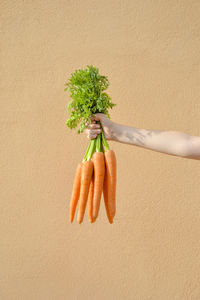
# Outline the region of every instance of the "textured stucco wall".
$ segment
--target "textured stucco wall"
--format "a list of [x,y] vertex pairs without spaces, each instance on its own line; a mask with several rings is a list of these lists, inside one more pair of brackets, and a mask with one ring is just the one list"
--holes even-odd
[[109,92],[117,106],[111,113],[112,121],[147,129],[174,130],[200,136],[200,2],[191,0],[125,1],[113,0],[89,1],[65,0],[49,1],[16,1],[4,0],[0,2],[1,20],[1,92],[0,110],[1,138],[1,174],[0,221],[1,225],[0,268],[0,300],[108,300],[200,300],[200,166],[198,161],[171,156],[136,147],[110,142],[116,153],[118,160],[117,212],[114,225],[108,224],[103,204],[96,224],[89,224],[87,217],[81,226],[76,223],[68,224],[68,206],[75,168],[82,157],[88,143],[85,135],[78,136],[75,132],[70,132],[65,125],[68,96],[63,90],[65,81],[74,70],[92,63],[99,68],[101,73],[107,75],[111,84]]

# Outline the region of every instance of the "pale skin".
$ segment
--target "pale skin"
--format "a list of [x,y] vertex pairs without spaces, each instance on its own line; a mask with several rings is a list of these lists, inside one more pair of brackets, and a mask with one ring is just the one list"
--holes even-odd
[[95,118],[91,117],[92,123],[88,125],[84,132],[87,134],[88,139],[94,139],[101,132],[100,125],[95,122],[99,121],[101,122],[106,139],[118,142],[137,146],[152,150],[158,152],[179,157],[200,160],[200,137],[177,131],[150,130],[137,128],[115,123],[108,119],[106,115],[98,113],[100,114],[95,114]]

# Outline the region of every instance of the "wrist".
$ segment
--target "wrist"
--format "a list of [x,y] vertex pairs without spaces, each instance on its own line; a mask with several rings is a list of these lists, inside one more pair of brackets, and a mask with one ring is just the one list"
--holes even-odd
[[140,132],[143,130],[137,128],[126,126],[119,124],[114,123],[113,125],[112,132],[112,140],[115,141],[123,143],[136,145],[140,146],[144,144],[143,141],[144,137],[144,133]]
[[116,123],[112,123],[111,127],[110,128],[110,140],[117,141],[119,141],[121,129],[122,125]]

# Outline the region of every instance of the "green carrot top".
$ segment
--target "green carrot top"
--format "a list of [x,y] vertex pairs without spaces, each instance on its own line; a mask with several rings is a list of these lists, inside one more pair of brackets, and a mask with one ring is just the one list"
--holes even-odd
[[66,122],[66,124],[70,129],[75,128],[80,124],[78,131],[78,133],[81,133],[87,125],[87,123],[91,123],[90,116],[96,113],[104,113],[110,118],[108,110],[117,104],[111,103],[111,97],[104,91],[109,87],[109,82],[106,76],[99,75],[99,70],[92,65],[88,66],[84,69],[75,70],[75,72],[71,74],[71,76],[67,83],[65,83],[66,87],[64,90],[70,92],[70,96],[72,99],[69,103],[67,108],[70,115]]

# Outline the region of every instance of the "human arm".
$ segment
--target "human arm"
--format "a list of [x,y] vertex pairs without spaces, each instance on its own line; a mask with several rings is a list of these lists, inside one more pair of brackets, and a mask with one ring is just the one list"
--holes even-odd
[[105,115],[101,114],[96,114],[92,124],[89,125],[87,131],[88,138],[95,138],[97,134],[101,132],[99,126],[95,121],[99,120],[102,125],[104,133],[107,139],[115,141],[122,143],[133,145],[159,152],[180,157],[193,159],[200,160],[200,137],[196,136],[189,135],[189,134],[176,131],[150,130],[136,128],[115,123],[109,120]]

